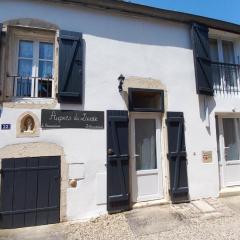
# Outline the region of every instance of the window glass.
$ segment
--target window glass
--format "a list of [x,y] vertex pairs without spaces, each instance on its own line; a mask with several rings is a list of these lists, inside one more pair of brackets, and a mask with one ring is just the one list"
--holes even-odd
[[26,59],[19,59],[18,66],[18,75],[21,77],[28,77],[32,76],[32,60]]
[[155,169],[157,168],[156,147],[156,132],[155,119],[136,119],[135,122],[135,136],[136,166],[136,170],[146,170]]
[[223,121],[224,140],[225,146],[225,157],[226,161],[235,160],[239,160],[239,149],[236,131],[240,132],[239,131],[239,127],[238,129],[236,119],[230,118],[224,118]]
[[229,63],[234,64],[235,62],[234,53],[234,49],[233,42],[227,41],[222,41],[223,53],[224,61],[225,63]]
[[46,43],[40,42],[39,47],[39,74],[38,72],[39,77],[44,78],[52,77],[53,61],[53,44],[51,43]]
[[210,52],[211,60],[217,62],[219,61],[218,54],[218,44],[216,39],[210,39],[209,44],[210,42]]
[[42,78],[46,78],[50,77],[51,79],[52,75],[53,62],[52,64],[52,62],[44,61],[39,61],[39,77]]
[[31,95],[31,91],[32,81],[30,77],[32,76],[33,56],[33,42],[31,41],[25,41],[21,40],[20,42],[19,40],[19,50],[18,54],[19,58],[18,59],[18,74],[19,78],[17,80],[16,96],[26,97],[30,97]]
[[25,41],[21,40],[19,43],[19,57],[24,58],[33,58],[33,42],[31,41]]
[[27,77],[32,76],[33,55],[33,42],[31,41],[20,41],[19,44],[19,51],[18,68],[18,75],[22,77]]
[[15,88],[15,92],[16,96],[21,97],[52,97],[52,83],[51,79],[53,74],[53,55],[54,49],[52,43],[35,41],[21,40],[20,39],[18,49],[18,57],[17,61],[18,71],[18,77],[14,79]]
[[53,60],[53,44],[51,43],[46,43],[40,42],[39,47],[39,57],[40,59],[49,60]]
[[39,79],[38,84],[38,97],[51,97],[52,93],[52,81],[48,80],[43,80]]

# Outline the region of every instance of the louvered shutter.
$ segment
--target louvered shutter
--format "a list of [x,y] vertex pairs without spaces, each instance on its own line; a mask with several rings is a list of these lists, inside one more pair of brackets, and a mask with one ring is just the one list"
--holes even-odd
[[59,71],[58,94],[58,101],[61,103],[75,103],[82,104],[83,86],[83,53],[82,34],[77,32],[73,32],[62,30],[61,29],[59,37]]
[[166,124],[167,122],[168,142],[168,158],[169,162],[170,180],[170,192],[171,198],[173,203],[185,202],[189,201],[188,187],[187,168],[187,159],[185,143],[184,122],[184,117],[182,112],[167,112],[167,119]]
[[209,44],[208,32],[208,28],[205,26],[194,23],[192,26],[192,38],[193,48],[195,67],[195,71],[196,83],[197,93],[200,94],[213,96],[214,93],[213,88],[213,82],[211,66],[211,62]]
[[129,193],[129,159],[128,136],[128,111],[109,110],[107,113],[107,209],[109,213],[113,213],[122,211],[129,210],[129,202],[130,198]]

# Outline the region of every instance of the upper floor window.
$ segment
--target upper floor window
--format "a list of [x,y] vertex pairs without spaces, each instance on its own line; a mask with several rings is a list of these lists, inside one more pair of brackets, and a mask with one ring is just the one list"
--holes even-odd
[[231,64],[235,64],[235,60],[234,43],[231,41],[215,39],[210,39],[210,52],[212,61],[221,62]]
[[238,92],[239,87],[240,83],[239,78],[239,67],[236,63],[236,58],[234,46],[234,42],[228,40],[216,39],[211,39],[209,40],[210,46],[210,52],[212,63],[212,73],[214,84],[215,90],[220,91]]
[[15,90],[14,95],[18,97],[52,97],[52,90],[53,68],[53,54],[54,50],[53,43],[49,42],[34,41],[26,40],[19,40],[18,43],[17,71],[18,73],[14,80],[15,80],[14,87]]

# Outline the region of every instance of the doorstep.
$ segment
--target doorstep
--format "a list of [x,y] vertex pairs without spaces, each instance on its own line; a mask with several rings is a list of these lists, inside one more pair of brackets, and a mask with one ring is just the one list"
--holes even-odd
[[240,196],[240,186],[234,186],[232,187],[227,187],[220,190],[219,196],[220,198],[227,197],[236,196]]
[[132,205],[132,209],[136,209],[141,208],[152,206],[161,205],[165,205],[171,203],[165,199],[160,199],[162,200],[154,200],[142,202],[135,203]]

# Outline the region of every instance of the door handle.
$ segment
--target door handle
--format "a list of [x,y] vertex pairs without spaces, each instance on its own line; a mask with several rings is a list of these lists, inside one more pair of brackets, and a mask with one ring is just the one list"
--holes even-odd
[[229,148],[231,147],[224,147],[224,156],[226,160],[228,153],[227,155],[227,150],[231,149]]
[[134,154],[134,157],[139,157],[141,155],[138,154]]
[[109,148],[108,149],[107,151],[108,155],[113,155],[114,154],[113,149]]

